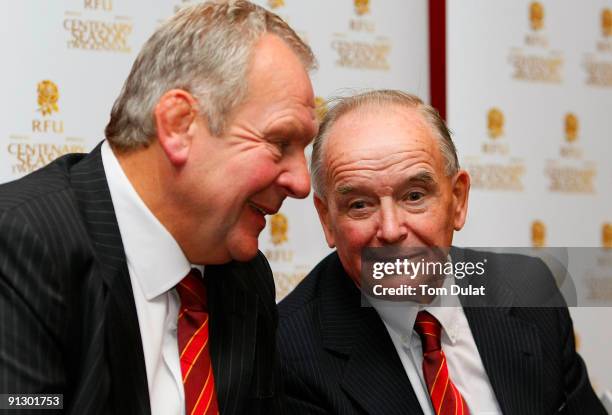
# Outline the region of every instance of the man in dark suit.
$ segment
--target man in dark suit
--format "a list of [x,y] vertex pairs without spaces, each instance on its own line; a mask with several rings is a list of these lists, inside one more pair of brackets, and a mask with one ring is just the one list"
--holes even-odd
[[[451,247],[453,233],[465,223],[470,180],[468,174],[459,168],[455,148],[447,128],[435,110],[416,97],[397,91],[375,91],[340,100],[326,115],[314,143],[311,167],[316,206],[328,244],[338,250],[326,257],[279,306],[279,352],[291,414],[550,414],[555,413],[606,414],[589,382],[584,363],[575,350],[571,318],[546,266],[538,259],[517,255],[485,253]],[[361,269],[363,248],[390,248],[443,251],[451,263],[486,263],[484,283],[485,296],[439,297],[425,301],[390,305],[379,298],[368,297],[364,306],[361,292],[371,288]],[[555,307],[535,308],[534,296]],[[448,306],[435,308],[437,300]]]
[[258,250],[258,236],[265,225],[265,216],[277,212],[286,197],[304,198],[310,187],[304,151],[317,130],[313,94],[308,72],[315,64],[312,52],[280,18],[249,2],[239,1],[200,4],[183,10],[159,28],[145,44],[113,108],[104,142],[87,155],[69,155],[22,179],[0,187],[0,393],[64,394],[64,414],[281,414],[275,340],[277,320],[273,279],[267,262]]

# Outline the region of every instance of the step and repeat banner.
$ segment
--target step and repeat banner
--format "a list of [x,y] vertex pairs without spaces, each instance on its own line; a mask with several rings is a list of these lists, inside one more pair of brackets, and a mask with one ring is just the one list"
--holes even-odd
[[[612,246],[612,12],[612,0],[592,0],[588,2],[462,0],[447,2],[448,115],[463,165],[472,174],[473,186],[467,227],[457,235],[456,244],[470,246]],[[8,4],[0,15],[0,49],[4,57],[0,85],[6,98],[0,101],[0,182],[11,181],[35,170],[66,153],[90,151],[101,140],[114,101],[142,44],[161,22],[180,8],[196,1],[166,0],[73,0],[56,1],[24,0]],[[312,80],[321,116],[325,112],[327,99],[371,88],[393,88],[413,92],[429,102],[429,70],[427,0],[257,0],[259,4],[282,16],[312,47],[320,64]],[[328,251],[311,199],[304,201],[288,200],[278,214],[271,217],[259,240],[274,272],[279,299],[285,296]],[[599,392],[612,388],[612,371],[608,354],[612,332],[592,323],[612,320],[611,309],[573,310],[580,348]],[[612,298],[611,280],[593,276],[593,295]],[[610,267],[612,250],[600,250],[602,268]]]
[[[592,0],[585,2],[532,1],[522,0],[495,2],[483,0],[447,1],[447,110],[449,126],[453,130],[462,165],[470,172],[473,182],[466,228],[455,237],[457,245],[513,247],[592,247],[596,268],[584,278],[586,294],[590,300],[611,303],[612,290],[612,0]],[[610,356],[612,308],[572,308],[579,348],[587,363],[594,385],[599,393],[612,389],[612,360]]]

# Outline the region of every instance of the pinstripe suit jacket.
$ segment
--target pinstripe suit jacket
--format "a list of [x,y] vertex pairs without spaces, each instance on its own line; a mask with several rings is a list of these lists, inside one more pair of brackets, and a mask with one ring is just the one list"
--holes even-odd
[[[335,252],[322,261],[279,306],[279,350],[290,414],[370,414],[391,415],[422,414],[421,408],[394,346],[383,323],[374,309],[361,307],[360,293],[345,272]],[[487,280],[505,281],[504,276],[516,276],[516,285],[487,285],[487,296],[492,295],[500,306],[495,308],[466,307],[464,301],[464,309],[480,355],[503,414],[537,415],[559,413],[584,414],[606,414],[591,387],[583,361],[575,352],[572,325],[567,308],[524,308],[512,307],[523,293],[515,288],[527,286],[535,273],[550,273],[541,261],[515,255],[484,254],[466,250],[453,250],[453,260],[478,261],[487,258],[487,273],[501,277]]]
[[[64,393],[66,414],[149,414],[150,406],[140,331],[121,239],[102,164],[99,145],[90,155],[69,155],[20,180],[0,186],[0,393]],[[208,267],[211,356],[221,414],[279,414],[275,344],[277,320],[273,280],[266,259],[261,254],[251,262]]]

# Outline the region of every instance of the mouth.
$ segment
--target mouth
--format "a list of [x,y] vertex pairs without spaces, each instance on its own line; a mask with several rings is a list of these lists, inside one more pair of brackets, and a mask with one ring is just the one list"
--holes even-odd
[[264,216],[274,214],[279,209],[272,209],[265,206],[262,206],[251,201],[247,202],[250,207]]
[[406,260],[409,262],[429,261],[444,260],[447,256],[441,248],[431,247],[397,247],[369,247],[362,250],[362,254],[367,253],[368,257],[376,261],[387,261],[394,262],[398,260],[402,261]]

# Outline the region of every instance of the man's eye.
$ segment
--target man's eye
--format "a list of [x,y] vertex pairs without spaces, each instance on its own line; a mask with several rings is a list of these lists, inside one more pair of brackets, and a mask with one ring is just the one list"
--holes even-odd
[[424,197],[424,193],[416,191],[412,191],[414,192],[409,192],[406,197],[407,200],[410,201],[418,201]]
[[363,209],[367,206],[366,205],[365,201],[357,201],[353,202],[348,206],[352,209]]
[[289,146],[290,144],[291,143],[287,140],[278,140],[280,141],[276,141],[275,144],[278,148],[280,151],[284,153]]

